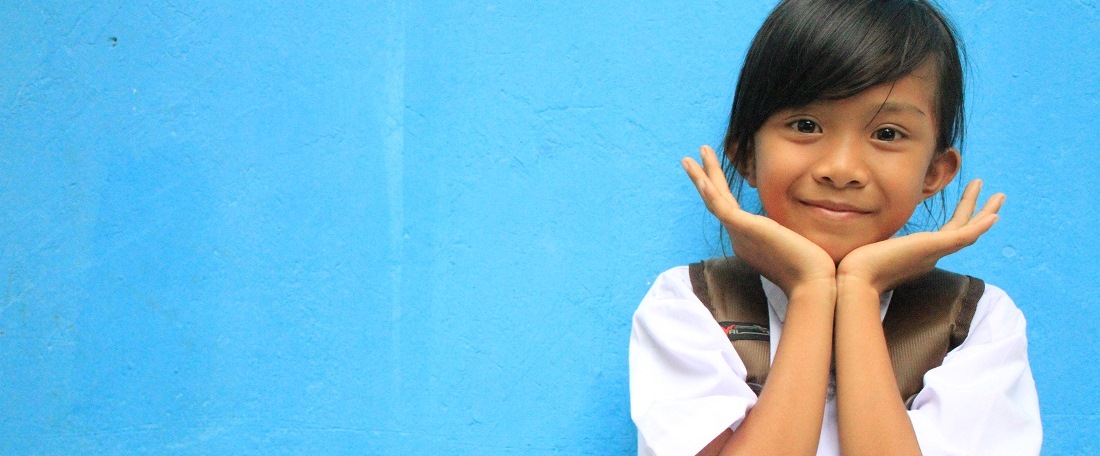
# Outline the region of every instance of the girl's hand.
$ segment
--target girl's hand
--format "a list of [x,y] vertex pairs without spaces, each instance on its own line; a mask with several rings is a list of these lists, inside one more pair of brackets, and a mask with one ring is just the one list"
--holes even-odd
[[714,151],[708,146],[702,146],[700,150],[703,167],[687,156],[680,162],[694,183],[708,210],[716,216],[729,232],[734,251],[737,256],[758,270],[790,296],[793,290],[799,286],[810,282],[827,283],[831,289],[835,284],[835,265],[829,254],[809,240],[769,218],[749,213],[741,209],[730,189]]
[[978,238],[989,230],[998,219],[997,213],[1006,199],[1003,193],[996,194],[989,198],[980,212],[974,213],[982,182],[976,179],[968,184],[950,220],[936,232],[921,232],[877,242],[855,249],[842,259],[837,270],[838,283],[847,280],[855,280],[868,284],[880,293],[884,292],[905,281],[922,275],[932,270],[940,259],[976,242]]

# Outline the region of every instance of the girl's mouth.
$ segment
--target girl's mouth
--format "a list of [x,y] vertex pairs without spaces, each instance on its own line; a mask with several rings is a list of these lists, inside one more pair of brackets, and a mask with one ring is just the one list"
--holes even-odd
[[839,219],[848,219],[871,213],[872,212],[848,203],[826,200],[804,200],[799,201],[815,212],[830,218]]

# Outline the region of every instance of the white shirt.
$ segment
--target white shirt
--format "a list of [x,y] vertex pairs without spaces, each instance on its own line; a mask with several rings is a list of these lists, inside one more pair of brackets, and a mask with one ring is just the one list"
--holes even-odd
[[[661,273],[634,315],[629,351],[631,414],[638,429],[639,455],[694,455],[727,427],[735,430],[758,398],[745,383],[746,368],[707,308],[694,296],[686,265]],[[909,413],[923,455],[1039,455],[1042,437],[1037,395],[1028,360],[1024,316],[1002,289],[986,284],[984,295],[979,299],[967,338],[960,346],[948,353],[941,366],[926,372],[923,388],[915,398]],[[788,300],[780,288],[762,277],[762,284],[769,303],[772,360],[781,335]],[[827,398],[817,455],[839,455],[836,402],[832,393]],[[882,316],[886,315],[890,293],[882,299]]]

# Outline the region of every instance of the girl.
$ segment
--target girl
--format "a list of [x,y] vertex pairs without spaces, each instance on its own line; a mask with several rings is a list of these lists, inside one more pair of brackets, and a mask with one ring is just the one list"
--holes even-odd
[[[1041,435],[1037,398],[1027,358],[1024,317],[1002,290],[988,285],[979,299],[966,340],[923,377],[923,387],[908,405],[900,399],[882,326],[894,286],[930,272],[939,259],[973,243],[994,225],[1005,195],[995,194],[975,214],[981,182],[968,184],[952,217],[939,231],[897,236],[918,205],[937,194],[955,177],[962,159],[955,145],[962,131],[962,71],[955,35],[942,14],[925,0],[783,0],[768,17],[751,45],[738,82],[725,144],[726,174],[710,147],[701,147],[702,166],[687,157],[682,163],[708,208],[728,230],[736,257],[759,272],[770,313],[771,369],[759,396],[745,383],[746,367],[715,320],[695,295],[685,266],[660,274],[635,314],[630,349],[631,409],[639,434],[639,454],[795,454],[844,455],[943,454],[1039,454]],[[758,190],[764,217],[743,211],[730,190],[743,182]]]

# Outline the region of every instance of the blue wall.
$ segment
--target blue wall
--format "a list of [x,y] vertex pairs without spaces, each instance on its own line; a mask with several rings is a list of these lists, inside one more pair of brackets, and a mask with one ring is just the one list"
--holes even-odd
[[[0,83],[0,454],[295,454],[299,453],[442,454],[630,454],[636,445],[628,411],[626,349],[631,313],[657,272],[717,252],[716,230],[679,167],[677,159],[721,138],[740,58],[770,5],[742,2],[595,7],[586,2],[521,2],[429,5],[388,2],[324,2],[324,6],[291,7],[265,2],[148,3],[111,0],[77,5],[4,3]],[[1095,199],[1100,165],[1096,148],[1100,20],[1095,2],[1064,0],[1046,2],[958,0],[947,5],[965,36],[975,67],[964,173],[1010,195],[999,225],[975,246],[943,262],[1006,288],[1028,316],[1032,361],[1041,399],[1048,454],[1093,454],[1100,450],[1100,320]]]

